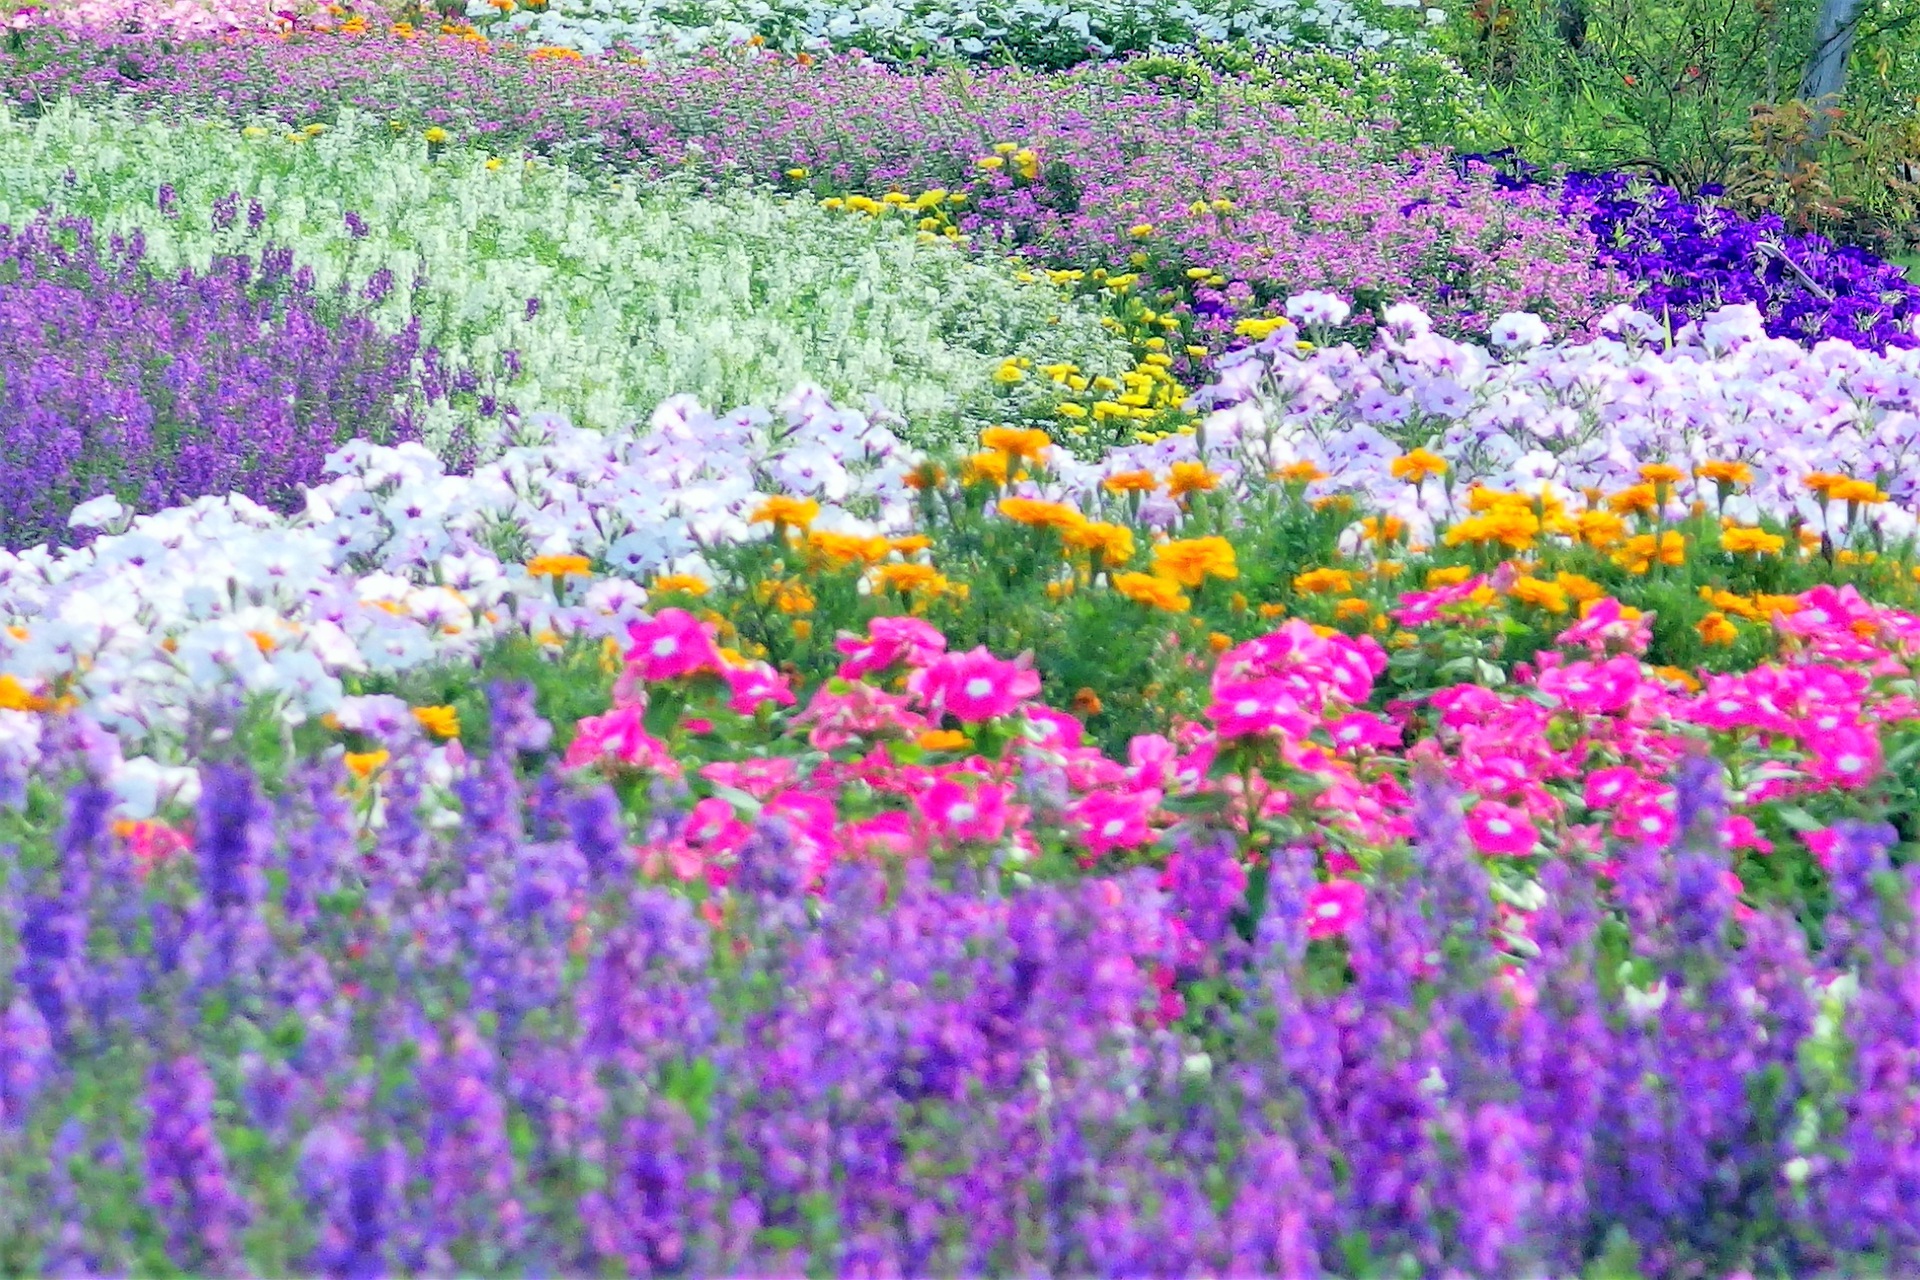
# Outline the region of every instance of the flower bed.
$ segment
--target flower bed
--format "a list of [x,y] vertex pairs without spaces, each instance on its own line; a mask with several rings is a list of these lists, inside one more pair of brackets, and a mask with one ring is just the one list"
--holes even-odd
[[1477,333],[1504,311],[1536,310],[1559,331],[1576,332],[1631,288],[1597,265],[1587,232],[1567,227],[1548,193],[1497,193],[1489,179],[1462,179],[1438,151],[1393,157],[1373,141],[1303,135],[1295,113],[1259,94],[1223,94],[1209,107],[1104,66],[1053,77],[1008,69],[928,78],[839,57],[808,65],[758,52],[652,66],[490,52],[464,40],[391,39],[368,35],[300,43],[233,42],[198,50],[130,38],[108,44],[30,46],[6,74],[14,102],[113,98],[151,112],[294,126],[336,119],[343,105],[417,129],[440,128],[461,145],[536,149],[648,173],[691,172],[712,183],[753,179],[824,199],[963,193],[969,201],[950,216],[959,229],[1057,271],[1132,273],[1167,296],[1148,299],[1211,350],[1228,344],[1234,322],[1304,289],[1324,288],[1384,305],[1411,298],[1456,329]]

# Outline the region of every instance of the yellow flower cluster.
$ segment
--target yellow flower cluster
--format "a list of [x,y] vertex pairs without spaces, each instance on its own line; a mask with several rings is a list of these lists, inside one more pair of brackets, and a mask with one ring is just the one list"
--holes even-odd
[[[844,210],[875,217],[898,214],[913,220],[923,242],[941,239],[956,242],[964,241],[966,237],[952,221],[952,212],[965,204],[969,198],[966,192],[953,192],[943,188],[935,188],[913,195],[893,189],[878,199],[862,194],[825,197],[820,206],[829,210]],[[812,175],[805,167],[794,167],[785,171],[788,179],[801,182]]]

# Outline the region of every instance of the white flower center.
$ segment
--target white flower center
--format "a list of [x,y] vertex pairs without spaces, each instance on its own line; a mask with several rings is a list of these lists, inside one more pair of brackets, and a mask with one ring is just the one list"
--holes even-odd
[[652,655],[659,658],[669,657],[675,653],[679,647],[677,638],[669,636],[663,636],[655,641],[651,647]]
[[983,698],[993,691],[993,682],[985,677],[975,677],[964,683],[963,690],[970,698]]

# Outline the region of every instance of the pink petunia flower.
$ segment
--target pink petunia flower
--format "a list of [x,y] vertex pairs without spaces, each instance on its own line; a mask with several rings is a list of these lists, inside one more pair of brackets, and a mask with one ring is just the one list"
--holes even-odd
[[933,714],[951,714],[964,723],[978,723],[1010,714],[1040,690],[1040,675],[1023,662],[998,659],[982,646],[962,654],[944,655],[910,677],[909,690],[922,698]]
[[1306,897],[1305,912],[1309,939],[1323,939],[1346,934],[1362,917],[1365,899],[1365,887],[1356,880],[1340,879],[1314,885]]
[[1313,719],[1302,709],[1285,682],[1272,676],[1255,679],[1219,685],[1214,691],[1214,700],[1206,712],[1222,738],[1236,738],[1277,733],[1305,737],[1313,727]]
[[1132,793],[1096,792],[1082,799],[1069,810],[1070,817],[1084,828],[1082,839],[1095,856],[1103,856],[1115,848],[1133,848],[1149,842],[1154,836],[1147,819],[1160,799],[1158,792]]
[[918,618],[899,616],[883,616],[869,622],[869,635],[865,638],[842,634],[835,642],[836,649],[847,656],[836,673],[843,679],[855,680],[902,663],[919,668],[932,662],[947,649],[947,639],[938,629]]
[[749,716],[755,714],[763,703],[771,702],[778,706],[792,706],[797,701],[786,678],[765,662],[757,662],[744,667],[728,667],[722,672],[730,688],[730,707],[737,714]]
[[1466,825],[1469,837],[1477,849],[1484,854],[1510,856],[1524,855],[1532,851],[1538,839],[1538,831],[1525,813],[1515,807],[1492,801],[1482,801],[1466,814]]
[[1813,738],[1810,743],[1811,754],[1808,764],[1811,773],[1822,782],[1840,789],[1856,789],[1870,784],[1881,772],[1882,756],[1878,735],[1864,726],[1854,724],[1840,726]]
[[1641,782],[1638,772],[1627,766],[1615,766],[1597,770],[1588,776],[1584,788],[1584,802],[1589,809],[1611,808],[1631,798]]
[[919,800],[920,812],[938,836],[952,841],[993,842],[1004,834],[1008,815],[1006,788],[984,781],[968,786],[952,778],[945,778],[935,783]]
[[635,620],[629,624],[628,632],[633,644],[625,656],[644,679],[651,682],[673,679],[708,671],[718,672],[721,668],[720,656],[704,625],[689,612],[679,609],[666,609],[646,620]]
[[679,777],[680,769],[666,744],[644,730],[644,710],[634,704],[615,708],[603,715],[583,717],[576,726],[575,735],[562,760],[566,768],[578,768],[600,763],[612,763],[629,768],[657,772],[670,777]]

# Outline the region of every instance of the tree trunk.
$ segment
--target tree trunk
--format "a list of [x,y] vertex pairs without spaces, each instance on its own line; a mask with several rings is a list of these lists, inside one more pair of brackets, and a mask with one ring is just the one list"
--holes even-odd
[[1802,79],[1799,96],[1814,108],[1815,114],[1809,128],[1815,141],[1823,135],[1828,125],[1827,110],[1839,105],[1844,91],[1847,66],[1859,17],[1866,0],[1821,0],[1813,49]]

